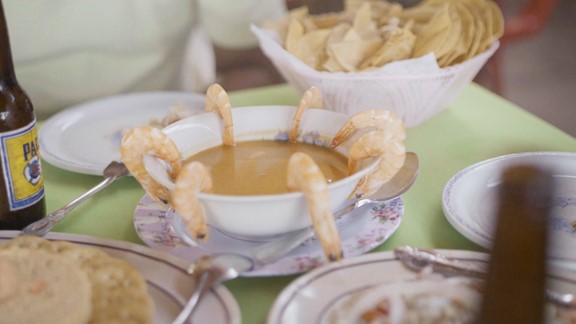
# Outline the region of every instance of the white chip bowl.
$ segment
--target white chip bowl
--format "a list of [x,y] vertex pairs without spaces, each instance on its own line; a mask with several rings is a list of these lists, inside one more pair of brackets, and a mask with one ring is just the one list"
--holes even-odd
[[286,80],[301,94],[312,86],[318,87],[324,98],[324,108],[350,115],[369,109],[380,108],[393,111],[403,119],[406,127],[414,127],[423,123],[449,107],[465,87],[470,84],[479,71],[499,47],[498,40],[486,51],[462,63],[445,68],[439,68],[432,53],[420,58],[389,63],[377,70],[361,72],[328,72],[315,70],[293,56],[280,45],[277,35],[272,31],[252,26],[252,31],[258,38],[260,48]]
[[[283,194],[246,196],[236,196],[199,193],[199,201],[204,205],[208,225],[234,237],[258,240],[265,240],[279,235],[312,226],[304,196],[301,192]],[[292,106],[254,106],[233,108],[232,112],[235,138],[237,142],[257,140],[287,140],[296,108]],[[223,123],[217,114],[211,112],[191,116],[164,128],[165,133],[173,140],[185,159],[200,151],[222,144]],[[340,127],[347,121],[348,115],[321,109],[307,109],[302,116],[298,141],[311,142],[321,145],[327,146]],[[366,159],[359,171],[343,179],[328,184],[331,208],[335,210],[344,203],[362,177],[375,167],[378,158]],[[360,135],[355,135],[338,147],[337,151],[347,156],[349,148]],[[172,226],[183,226],[181,221],[172,222]]]

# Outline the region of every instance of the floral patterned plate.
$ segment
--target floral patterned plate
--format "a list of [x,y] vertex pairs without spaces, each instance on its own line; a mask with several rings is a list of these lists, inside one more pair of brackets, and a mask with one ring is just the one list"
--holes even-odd
[[443,208],[447,219],[458,231],[471,240],[484,247],[490,248],[492,241],[492,234],[496,222],[494,216],[496,212],[498,191],[501,183],[501,173],[508,167],[519,165],[530,165],[549,170],[553,175],[556,187],[553,197],[553,204],[549,220],[550,234],[550,243],[549,256],[558,261],[571,264],[572,269],[576,267],[576,216],[576,153],[568,152],[527,152],[501,156],[479,162],[464,169],[453,176],[446,185],[443,194]]
[[[139,237],[149,246],[191,260],[206,254],[224,252],[229,252],[250,255],[251,250],[262,243],[242,240],[230,237],[211,227],[210,239],[200,247],[193,247],[185,244],[177,235],[171,227],[165,216],[165,212],[146,194],[137,205],[134,216],[134,224]],[[361,207],[342,217],[337,222],[339,228],[345,257],[350,257],[362,254],[380,245],[392,235],[400,225],[404,211],[404,205],[401,197],[385,203]],[[318,241],[314,239],[303,244],[281,259],[273,263],[261,266],[244,276],[258,277],[295,274],[307,271],[322,265],[325,261],[321,247]]]

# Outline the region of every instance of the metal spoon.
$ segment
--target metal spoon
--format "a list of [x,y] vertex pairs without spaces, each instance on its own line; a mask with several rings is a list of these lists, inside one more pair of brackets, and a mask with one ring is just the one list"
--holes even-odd
[[[398,197],[407,191],[412,185],[417,177],[419,168],[419,159],[415,152],[407,152],[404,165],[394,177],[377,191],[368,197],[358,200],[351,200],[348,205],[334,213],[334,217],[337,219],[348,213],[354,209],[369,203],[381,203]],[[264,264],[274,262],[294,249],[315,235],[313,228],[311,227],[263,244],[255,248],[252,252],[253,258],[259,262]]]
[[224,281],[235,278],[243,272],[251,270],[254,266],[254,262],[248,257],[236,254],[218,254],[201,257],[188,268],[188,273],[192,274],[196,280],[196,288],[185,306],[172,324],[181,324],[185,322],[195,310],[201,299],[208,290],[213,286]]
[[[443,255],[432,250],[421,248],[415,248],[408,246],[397,247],[394,251],[396,258],[400,260],[404,266],[413,271],[420,272],[427,267],[431,267],[435,272],[453,275],[471,276],[481,279],[486,279],[488,269],[486,265],[473,264],[468,262],[458,260],[450,259]],[[567,293],[561,293],[550,289],[546,289],[546,296],[550,302],[562,307],[576,308],[576,298],[573,294]]]
[[22,230],[22,234],[31,234],[39,236],[44,236],[62,219],[74,208],[98,192],[107,187],[115,181],[129,174],[129,172],[123,163],[115,161],[113,161],[107,165],[103,172],[105,179],[100,183],[82,195],[61,208],[48,214],[43,218],[27,226]]

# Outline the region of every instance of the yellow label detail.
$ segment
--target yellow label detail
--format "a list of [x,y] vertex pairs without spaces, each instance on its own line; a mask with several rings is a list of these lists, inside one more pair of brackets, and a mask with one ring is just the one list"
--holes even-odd
[[6,133],[0,134],[1,145],[0,156],[8,194],[10,207],[13,210],[24,208],[40,200],[44,195],[43,176],[42,172],[38,142],[37,130],[34,122],[25,127]]

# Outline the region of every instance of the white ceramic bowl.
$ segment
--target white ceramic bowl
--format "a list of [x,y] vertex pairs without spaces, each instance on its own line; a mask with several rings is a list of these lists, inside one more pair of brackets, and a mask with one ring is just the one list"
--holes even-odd
[[[304,196],[301,192],[283,194],[246,196],[235,196],[200,193],[199,200],[204,206],[208,225],[235,237],[255,239],[264,239],[311,226],[311,222]],[[264,140],[287,140],[291,125],[292,118],[296,110],[294,106],[254,106],[233,108],[232,113],[236,141]],[[202,113],[184,119],[163,129],[175,143],[185,159],[202,150],[222,144],[223,123],[216,113]],[[349,117],[343,114],[321,109],[309,109],[304,112],[301,120],[299,141],[313,142],[327,146],[333,136]],[[377,159],[373,158],[364,162],[361,169],[354,174],[338,181],[328,184],[331,206],[334,211],[348,198],[360,179],[376,165]],[[347,157],[349,147],[359,135],[355,135],[336,149]],[[172,222],[178,226],[182,226],[182,222]]]
[[[498,41],[488,50],[460,64],[444,68],[437,67],[433,55],[414,60],[387,64],[386,69],[354,73],[318,71],[306,65],[283,48],[273,32],[252,26],[252,30],[258,38],[261,49],[287,81],[301,94],[312,86],[317,87],[323,95],[325,108],[350,115],[369,109],[380,108],[393,111],[403,119],[406,127],[414,127],[431,118],[447,108],[460,94],[465,87],[470,84],[479,71],[499,47]],[[403,64],[401,69],[399,64]]]

